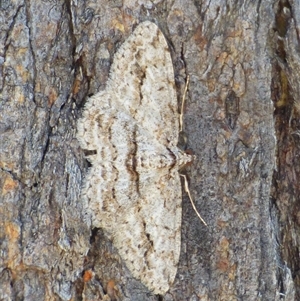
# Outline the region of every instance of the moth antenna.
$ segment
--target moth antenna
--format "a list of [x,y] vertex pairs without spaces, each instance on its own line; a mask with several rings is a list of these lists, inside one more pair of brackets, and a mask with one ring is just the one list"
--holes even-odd
[[188,87],[189,83],[189,76],[188,74],[185,87],[182,99],[181,109],[179,117],[179,131],[182,132],[183,130],[183,117],[184,105],[186,97]]
[[186,175],[180,174],[184,179],[184,185],[185,191],[186,191],[188,195],[193,208],[195,212],[199,218],[203,223],[206,227],[207,225],[207,224],[201,216],[196,208],[196,207],[192,199],[190,192],[188,183]]

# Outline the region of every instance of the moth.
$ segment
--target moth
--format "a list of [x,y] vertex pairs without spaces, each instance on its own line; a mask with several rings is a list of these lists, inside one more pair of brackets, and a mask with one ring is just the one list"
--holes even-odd
[[78,122],[78,139],[82,148],[88,151],[87,158],[91,164],[82,189],[82,196],[86,209],[87,220],[91,221],[92,227],[101,227],[112,241],[131,273],[152,291],[157,294],[165,294],[174,281],[179,260],[181,239],[182,192],[179,169],[194,158],[190,155],[186,154],[177,147],[180,127],[179,122],[178,105],[175,87],[173,66],[169,49],[163,34],[154,23],[148,21],[140,23],[115,54],[106,88],[88,99],[83,112],[83,116]]

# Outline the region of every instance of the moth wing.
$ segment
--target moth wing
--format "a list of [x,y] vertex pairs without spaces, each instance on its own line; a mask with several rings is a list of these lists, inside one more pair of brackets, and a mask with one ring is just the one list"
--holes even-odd
[[178,171],[170,166],[159,168],[139,169],[137,173],[135,158],[139,156],[142,150],[152,150],[159,155],[168,152],[168,146],[176,146],[179,133],[176,91],[174,85],[174,73],[170,54],[165,38],[155,24],[148,22],[140,24],[115,55],[106,89],[89,99],[78,126],[78,138],[82,147],[90,151],[88,158],[92,164],[86,178],[82,193],[88,214],[94,227],[102,227],[113,241],[125,263],[135,277],[156,293],[165,294],[175,277],[180,250],[181,204],[181,186]]
[[98,144],[97,154],[93,160],[93,165],[87,175],[82,193],[87,204],[87,215],[91,217],[93,226],[103,228],[112,240],[120,255],[133,275],[156,293],[164,294],[175,278],[180,251],[181,207],[181,186],[178,171],[174,169],[170,171],[169,166],[159,169],[155,168],[143,169],[136,172],[130,165],[133,155],[141,150],[133,143],[138,133],[142,133],[143,144],[141,148],[146,149],[152,148],[153,151],[162,152],[165,147],[160,151],[161,145],[154,140],[152,134],[139,126],[131,116],[113,107],[102,107],[100,111],[94,110],[95,106],[90,106],[97,123],[88,123],[96,127],[95,132],[99,126],[97,122],[101,124],[101,134],[93,135]]
[[173,282],[176,275],[180,252],[181,228],[181,191],[179,175],[177,171],[171,174],[166,171],[161,173],[153,171],[141,176],[148,178],[144,181],[145,186],[140,188],[140,196],[135,199],[131,199],[133,206],[128,204],[126,210],[119,213],[118,215],[120,219],[115,232],[113,234],[113,240],[114,244],[118,249],[120,255],[125,261],[127,266],[134,276],[142,281],[147,287],[151,289],[157,294],[164,294]]
[[151,132],[155,139],[164,145],[169,146],[170,144],[176,146],[179,134],[178,111],[178,106],[174,78],[174,73],[172,61],[168,45],[164,36],[157,26],[153,23],[147,21],[140,24],[129,38],[125,41],[116,54],[111,69],[111,78],[108,84],[116,95],[115,101],[136,120],[137,124],[146,129],[151,128]]
[[[151,133],[152,137],[163,145],[168,147],[177,145],[179,133],[179,119],[177,99],[174,80],[174,72],[169,49],[164,36],[157,26],[151,22],[147,21],[140,24],[128,39],[124,42],[115,55],[106,89],[98,93],[89,99],[86,105],[85,115],[78,125],[78,137],[84,148],[89,149],[97,149],[97,144],[94,139],[98,135],[94,132],[88,135],[90,125],[94,129],[95,118],[93,118],[96,112],[103,111],[107,112],[111,108],[117,108],[121,112],[125,112],[134,119],[142,128],[146,129],[151,128]],[[108,95],[107,91],[113,91],[113,93]],[[85,140],[80,137],[85,136]]]

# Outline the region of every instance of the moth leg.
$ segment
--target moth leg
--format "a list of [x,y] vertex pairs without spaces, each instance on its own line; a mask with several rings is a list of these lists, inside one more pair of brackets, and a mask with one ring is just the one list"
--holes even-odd
[[206,227],[207,225],[207,224],[201,216],[197,210],[195,205],[192,199],[189,188],[187,179],[186,175],[180,174],[180,176],[184,178],[184,185],[185,191],[186,191],[188,195],[193,208],[195,212],[199,218],[203,223]]

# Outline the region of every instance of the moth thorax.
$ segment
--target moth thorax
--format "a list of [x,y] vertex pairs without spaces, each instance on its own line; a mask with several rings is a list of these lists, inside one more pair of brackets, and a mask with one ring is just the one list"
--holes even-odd
[[167,152],[163,154],[157,153],[151,153],[143,152],[143,153],[136,157],[136,168],[137,170],[142,169],[160,169],[168,167],[169,168],[175,165],[176,165],[176,159],[174,155],[170,152]]
[[184,152],[178,148],[176,147],[177,148],[172,148],[172,152],[176,158],[176,164],[178,167],[179,170],[182,166],[183,167],[191,162],[195,159],[195,156]]

